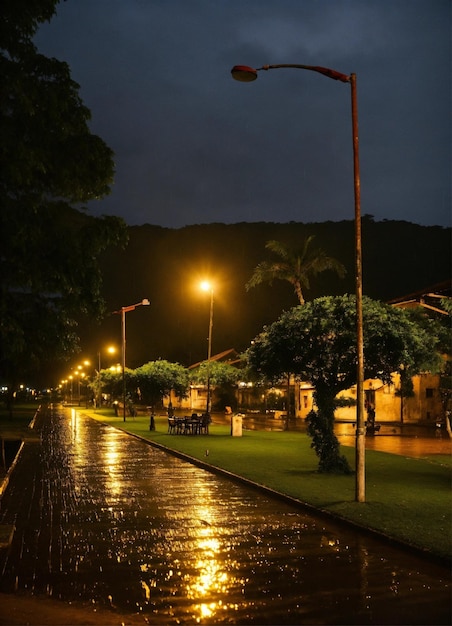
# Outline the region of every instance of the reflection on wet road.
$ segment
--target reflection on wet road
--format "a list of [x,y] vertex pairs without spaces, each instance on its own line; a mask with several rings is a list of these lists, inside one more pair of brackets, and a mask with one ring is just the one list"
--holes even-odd
[[3,499],[1,522],[17,524],[11,552],[2,561],[1,591],[24,590],[53,597],[111,607],[121,613],[141,613],[150,623],[159,624],[446,624],[450,623],[450,592],[448,568],[442,568],[355,531],[339,527],[173,457],[119,431],[66,410],[56,410],[42,420],[42,445],[27,445]]
[[[405,456],[422,457],[441,454],[448,455],[452,454],[452,441],[445,428],[441,429],[430,426],[421,426],[413,424],[398,424],[382,422],[380,431],[373,436],[367,435],[365,439],[366,449],[392,453]],[[247,414],[243,420],[243,428],[251,430],[269,430],[274,431],[291,430],[306,433],[307,427],[305,420],[297,419],[291,419],[288,424],[284,419],[276,419],[270,415],[258,414]],[[341,445],[355,447],[356,428],[352,422],[335,422],[334,431]],[[229,423],[230,418],[223,415],[214,414],[214,422],[221,423]]]
[[[445,429],[442,430],[408,424],[402,426],[383,423],[379,432],[373,436],[366,436],[366,449],[373,450],[414,457],[422,457],[441,454],[450,455],[452,451],[452,441]],[[353,424],[347,423],[335,423],[335,433],[341,445],[355,446],[355,429]]]

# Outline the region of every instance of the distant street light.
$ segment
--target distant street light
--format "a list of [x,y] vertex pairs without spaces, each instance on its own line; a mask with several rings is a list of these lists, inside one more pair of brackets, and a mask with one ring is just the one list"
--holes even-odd
[[67,402],[67,386],[68,380],[66,379],[62,379],[60,383],[60,388],[62,389],[63,397],[63,401],[66,402]]
[[74,369],[74,374],[77,378],[78,388],[78,403],[80,406],[81,400],[81,389],[82,379],[86,377],[86,373],[82,371],[84,367],[86,367],[90,365],[90,361],[88,360],[84,360],[82,364],[77,365],[75,371]]
[[276,65],[265,65],[256,69],[251,67],[239,65],[233,67],[231,73],[234,79],[243,82],[251,82],[257,79],[259,71],[264,70],[284,68],[302,69],[316,72],[338,81],[351,84],[351,107],[353,146],[354,178],[355,232],[356,297],[356,331],[357,369],[357,403],[356,426],[356,450],[355,454],[356,472],[356,485],[355,500],[359,502],[365,502],[365,437],[364,414],[364,367],[362,297],[362,252],[361,219],[359,153],[356,74],[345,75],[333,69],[317,66],[294,64],[280,64]]
[[126,358],[126,319],[125,315],[127,312],[135,310],[139,306],[149,306],[151,302],[147,299],[143,299],[142,301],[136,304],[128,306],[122,307],[120,310],[112,312],[115,314],[121,314],[122,343],[122,375],[123,397],[123,421],[126,422],[126,380],[125,376]]
[[210,414],[210,372],[211,359],[212,341],[213,319],[213,314],[214,294],[213,287],[210,282],[204,281],[200,283],[200,287],[203,291],[210,292],[210,314],[209,321],[208,344],[207,373],[207,389],[206,412],[208,414]]
[[77,370],[73,372],[76,377],[78,388],[77,386],[78,392],[78,403],[80,406],[80,380],[81,372]]
[[[110,354],[114,354],[116,353],[116,349],[115,347],[110,345],[106,348],[106,352],[107,352]],[[101,370],[102,369],[101,364],[101,350],[99,350],[98,353],[98,360],[99,370]]]
[[[86,377],[86,373],[85,372],[81,372],[79,376],[79,406],[81,403],[81,399],[82,397],[81,392],[80,390]],[[86,388],[84,393],[85,397],[85,403],[86,401],[86,395],[87,397]]]
[[[97,398],[96,402],[98,407],[100,407],[101,403],[101,399],[100,378],[100,373],[102,368],[101,363],[101,350],[99,349],[97,353],[98,359],[97,382]],[[116,348],[113,346],[109,346],[106,350],[109,354],[113,354],[116,352]]]
[[72,406],[73,400],[73,377],[74,376],[70,375],[68,377],[70,381],[70,403]]

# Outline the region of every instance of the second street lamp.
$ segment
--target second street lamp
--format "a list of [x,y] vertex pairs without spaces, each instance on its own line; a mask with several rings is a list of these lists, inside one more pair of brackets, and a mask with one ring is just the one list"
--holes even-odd
[[[100,348],[97,353],[98,361],[98,366],[96,379],[97,379],[96,402],[97,406],[101,408],[101,400],[102,396],[101,391],[101,383],[100,379],[102,366],[101,361],[101,354],[102,352]],[[113,346],[109,346],[106,350],[109,354],[113,354],[116,352],[116,348]]]
[[275,65],[265,65],[257,69],[242,65],[237,65],[232,68],[231,73],[234,79],[243,82],[251,82],[257,79],[259,71],[284,68],[308,70],[322,74],[327,77],[345,83],[349,83],[351,87],[351,106],[352,128],[354,173],[355,235],[356,305],[356,340],[357,362],[357,402],[356,425],[356,450],[355,454],[356,474],[355,500],[359,502],[365,502],[365,434],[364,411],[364,353],[362,301],[362,247],[361,224],[360,180],[359,157],[358,119],[356,74],[347,75],[332,69],[319,66],[296,64],[279,64]]
[[[102,368],[101,361],[101,356],[102,352],[99,348],[98,354],[97,352],[98,360],[98,371],[100,372]],[[116,348],[113,346],[109,346],[106,348],[106,352],[110,353],[108,354],[113,354],[116,352]]]
[[210,413],[210,374],[211,358],[212,342],[213,320],[213,311],[214,295],[213,286],[207,281],[203,281],[200,286],[203,291],[210,292],[210,312],[209,321],[208,344],[207,373],[207,389],[206,412],[208,416]]
[[142,301],[136,304],[128,306],[122,307],[120,310],[112,312],[115,314],[121,314],[122,348],[122,377],[123,399],[123,421],[126,422],[126,380],[125,376],[126,358],[126,319],[125,315],[127,312],[135,310],[139,306],[149,306],[151,302],[147,299],[143,299]]

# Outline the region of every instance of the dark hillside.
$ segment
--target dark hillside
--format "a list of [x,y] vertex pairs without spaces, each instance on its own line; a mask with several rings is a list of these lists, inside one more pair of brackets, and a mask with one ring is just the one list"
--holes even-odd
[[[152,307],[142,307],[126,315],[127,337],[127,365],[132,367],[159,357],[178,361],[186,365],[206,357],[209,314],[209,297],[198,289],[199,281],[207,276],[215,281],[213,353],[232,347],[242,351],[264,325],[275,321],[282,311],[296,305],[297,301],[290,285],[276,281],[273,286],[263,285],[246,292],[245,285],[257,263],[267,258],[266,241],[275,239],[296,244],[309,235],[316,235],[315,244],[343,263],[348,271],[344,280],[327,271],[315,280],[306,294],[308,300],[323,295],[354,293],[354,221],[305,224],[251,223],[195,225],[173,230],[149,225],[130,228],[130,240],[126,250],[110,254],[102,260],[105,273],[105,295],[110,311],[138,302],[144,297],[151,299]],[[363,268],[364,294],[385,301],[451,277],[451,230],[439,227],[425,227],[405,222],[388,221],[376,222],[366,215],[363,219]],[[116,315],[107,317],[100,327],[82,327],[82,349],[94,353],[107,342],[120,342],[120,317]]]

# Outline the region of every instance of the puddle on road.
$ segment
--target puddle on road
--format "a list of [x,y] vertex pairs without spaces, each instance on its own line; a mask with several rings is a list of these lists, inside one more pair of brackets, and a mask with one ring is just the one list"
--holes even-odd
[[[366,449],[387,452],[404,456],[421,457],[440,455],[450,455],[452,451],[452,441],[446,430],[408,425],[402,427],[393,425],[383,424],[380,431],[373,436],[366,436]],[[355,446],[355,429],[352,423],[336,423],[335,428],[335,433],[341,445]]]
[[80,601],[126,613],[141,613],[150,623],[205,624],[405,624],[450,623],[450,592],[448,571],[357,532],[351,532],[179,460],[121,432],[69,411],[61,411],[43,426],[43,446],[35,477],[27,476],[35,484],[27,499],[24,495],[27,482],[17,483],[2,503],[3,520],[16,515],[17,531],[9,558],[4,563],[1,591],[24,590],[70,601]]

